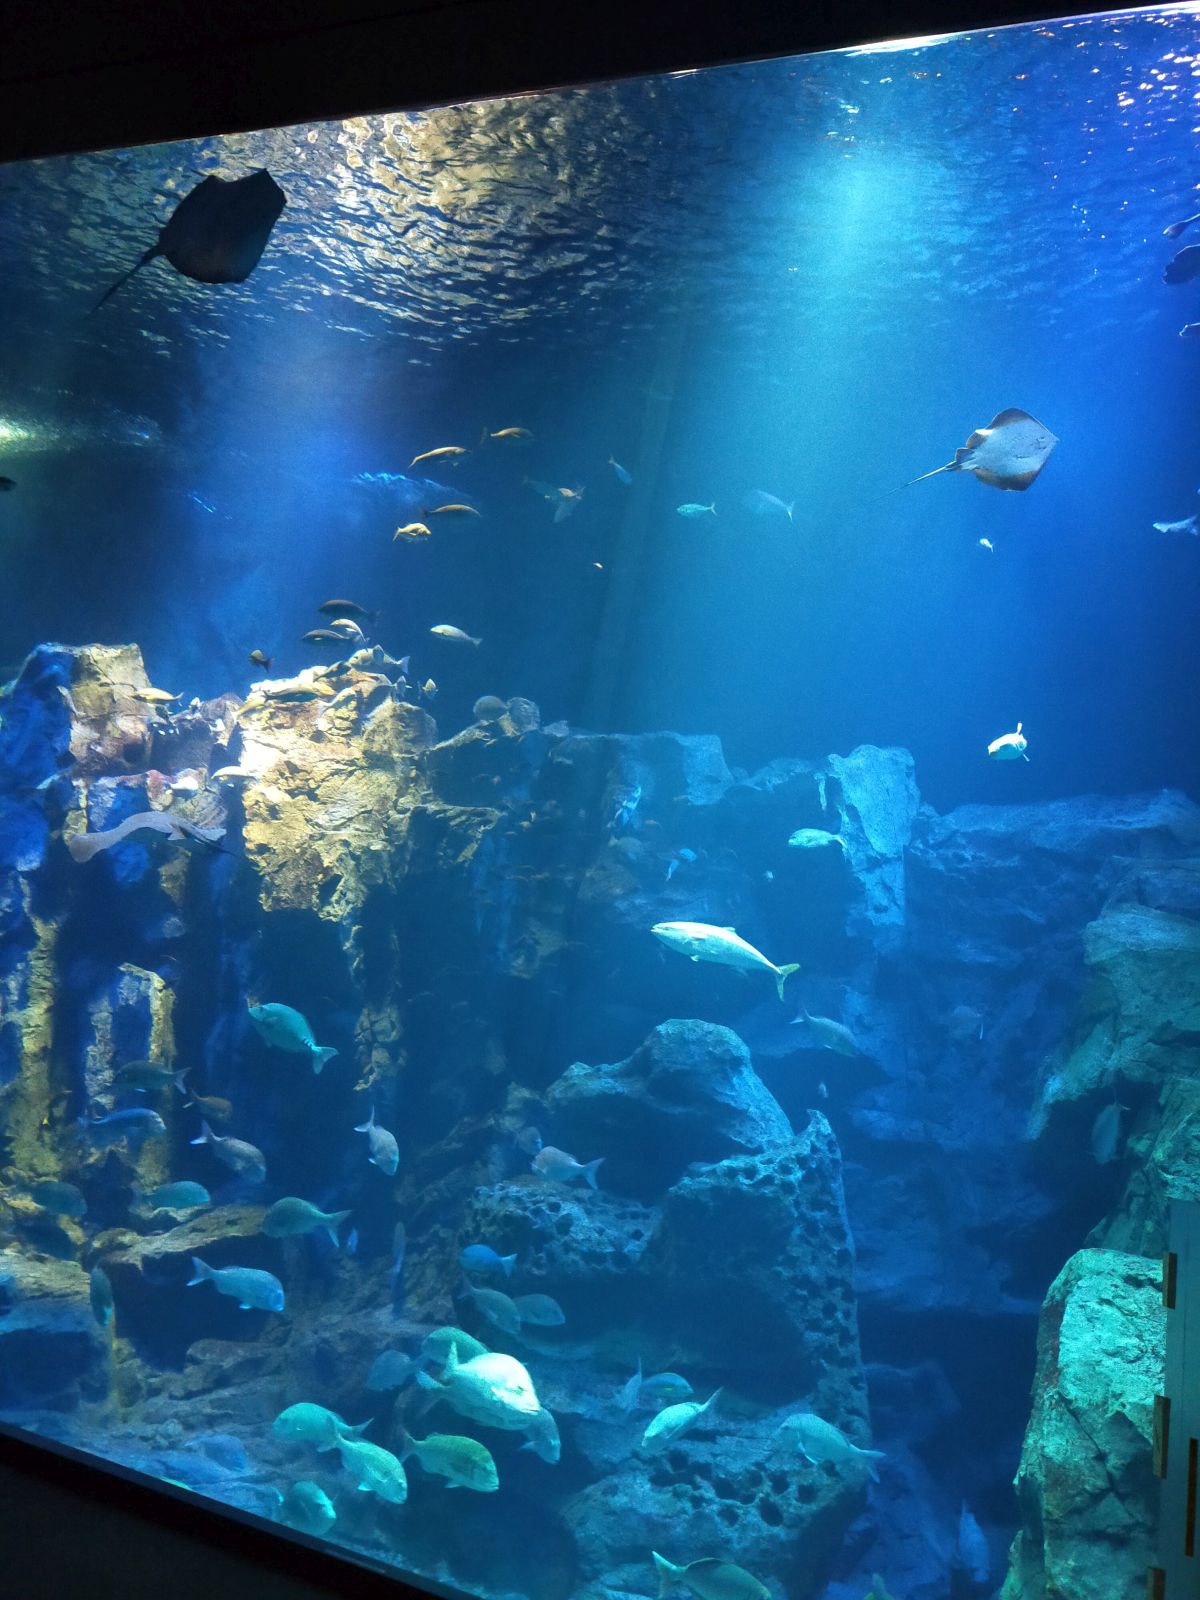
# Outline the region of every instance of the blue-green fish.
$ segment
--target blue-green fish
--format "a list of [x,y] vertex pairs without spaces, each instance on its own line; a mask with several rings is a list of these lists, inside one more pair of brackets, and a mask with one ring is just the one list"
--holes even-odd
[[715,503],[706,505],[695,503],[683,503],[676,508],[679,515],[689,519],[696,519],[711,515],[716,516]]
[[309,1402],[298,1402],[286,1408],[275,1418],[271,1430],[283,1439],[315,1444],[320,1448],[332,1446],[341,1437],[358,1437],[370,1426],[370,1419],[360,1424],[351,1425],[344,1421],[339,1414],[317,1404]]
[[459,1253],[459,1261],[464,1271],[487,1275],[503,1274],[506,1278],[510,1275],[517,1258],[516,1254],[501,1256],[490,1246],[480,1243],[465,1246]]
[[193,1275],[187,1287],[211,1281],[218,1293],[237,1300],[241,1309],[258,1309],[280,1312],[284,1310],[284,1292],[282,1284],[273,1274],[259,1269],[241,1267],[211,1268],[199,1258],[192,1256]]
[[351,1213],[349,1209],[327,1213],[299,1197],[284,1197],[269,1207],[263,1218],[262,1232],[272,1238],[296,1237],[323,1227],[336,1247],[339,1243],[337,1228]]
[[407,1498],[407,1479],[401,1462],[390,1451],[369,1442],[341,1436],[334,1441],[318,1447],[323,1450],[336,1449],[339,1453],[343,1466],[351,1475],[359,1490],[374,1492],[381,1498],[397,1505],[404,1503]]
[[499,1479],[494,1458],[484,1445],[466,1436],[432,1434],[423,1440],[414,1439],[401,1430],[401,1460],[414,1455],[425,1472],[445,1478],[450,1488],[462,1487],[482,1492],[493,1492],[499,1488]]
[[32,1185],[29,1192],[32,1199],[44,1210],[52,1214],[76,1218],[84,1216],[87,1211],[86,1199],[77,1187],[69,1183],[51,1180],[46,1180]]
[[102,1328],[106,1328],[111,1321],[114,1313],[114,1297],[111,1283],[102,1266],[98,1265],[93,1267],[89,1277],[89,1296],[92,1313],[96,1321]]
[[249,1006],[249,1017],[255,1028],[268,1044],[277,1049],[309,1056],[315,1074],[319,1074],[324,1064],[339,1054],[335,1048],[317,1046],[308,1020],[297,1010],[278,1002]]
[[633,481],[632,474],[623,466],[619,463],[611,455],[608,459],[608,463],[612,468],[619,482],[626,486],[631,486]]
[[188,1180],[163,1185],[145,1192],[135,1187],[135,1197],[149,1210],[166,1210],[179,1211],[207,1206],[212,1203],[210,1194],[202,1185]]
[[336,1519],[336,1511],[327,1494],[316,1484],[309,1480],[300,1480],[293,1484],[280,1501],[279,1518],[293,1527],[312,1536],[320,1537],[325,1535]]

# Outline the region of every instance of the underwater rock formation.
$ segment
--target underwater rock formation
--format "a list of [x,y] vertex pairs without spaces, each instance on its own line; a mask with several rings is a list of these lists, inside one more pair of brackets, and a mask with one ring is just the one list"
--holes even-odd
[[1072,1257],[1050,1289],[1040,1320],[1033,1409],[1015,1485],[1023,1524],[1014,1544],[1001,1600],[1039,1600],[1048,1595],[1070,1595],[1075,1600],[1112,1600],[1113,1596],[1141,1592],[1154,1557],[1158,1494],[1151,1456],[1153,1400],[1163,1385],[1165,1324],[1159,1263],[1115,1252],[1086,1250]]

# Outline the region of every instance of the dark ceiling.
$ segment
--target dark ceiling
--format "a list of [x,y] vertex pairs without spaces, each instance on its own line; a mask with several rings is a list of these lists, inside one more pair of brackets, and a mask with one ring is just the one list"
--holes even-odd
[[636,73],[797,52],[902,35],[935,33],[1094,9],[1046,0],[815,0],[809,4],[769,0],[614,0],[590,5],[561,0],[121,0],[118,4],[71,0],[0,0],[20,22],[5,29],[5,48],[0,54],[0,160],[143,143],[510,93]]

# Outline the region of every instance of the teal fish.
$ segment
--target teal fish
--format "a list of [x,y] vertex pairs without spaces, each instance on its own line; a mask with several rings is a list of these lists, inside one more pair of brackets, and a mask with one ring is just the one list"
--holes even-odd
[[33,1184],[29,1192],[31,1197],[43,1210],[55,1215],[79,1218],[87,1214],[86,1198],[76,1186],[66,1182],[47,1180]]
[[702,1558],[682,1565],[673,1564],[656,1552],[651,1552],[660,1581],[659,1600],[664,1600],[672,1588],[678,1586],[688,1590],[700,1600],[770,1600],[770,1591],[747,1571],[739,1566],[711,1557]]
[[263,1218],[262,1232],[272,1238],[296,1237],[321,1228],[327,1232],[336,1248],[339,1244],[337,1228],[352,1214],[349,1209],[327,1213],[299,1197],[284,1197],[270,1206]]
[[282,1312],[284,1308],[284,1288],[275,1276],[263,1270],[236,1266],[214,1269],[193,1255],[192,1260],[193,1276],[186,1285],[191,1287],[211,1280],[218,1293],[237,1300],[241,1309],[257,1309]]
[[395,1350],[386,1350],[374,1359],[364,1384],[367,1390],[382,1393],[397,1390],[404,1386],[418,1370],[420,1364],[418,1360]]
[[526,1443],[520,1448],[532,1451],[541,1459],[550,1464],[556,1464],[561,1458],[561,1441],[557,1424],[552,1414],[543,1406],[530,1421],[526,1429]]
[[546,1294],[529,1294],[513,1298],[511,1303],[516,1308],[521,1324],[542,1327],[560,1326],[565,1324],[566,1319],[561,1307],[556,1300]]
[[393,1504],[403,1504],[407,1498],[407,1479],[401,1462],[392,1453],[381,1447],[365,1441],[341,1436],[334,1441],[317,1447],[322,1450],[337,1449],[343,1466],[352,1476],[359,1490],[373,1492],[383,1499]]
[[312,1443],[321,1448],[331,1446],[341,1437],[359,1437],[370,1425],[371,1419],[356,1425],[350,1425],[338,1414],[320,1405],[309,1402],[300,1402],[287,1407],[273,1420],[272,1431],[280,1437],[296,1442]]
[[627,487],[632,485],[633,480],[632,475],[626,468],[619,463],[611,455],[608,459],[608,463],[612,468],[616,477],[620,483]]
[[711,515],[716,516],[715,503],[706,505],[697,503],[684,503],[677,506],[677,514],[687,519],[696,519]]
[[712,1409],[722,1391],[719,1387],[705,1403],[690,1401],[670,1406],[658,1413],[649,1424],[643,1436],[642,1445],[648,1452],[660,1452],[693,1427]]
[[180,1211],[207,1206],[212,1203],[210,1194],[201,1184],[189,1181],[181,1181],[160,1186],[148,1191],[134,1190],[135,1195],[148,1210],[165,1210]]
[[307,1054],[311,1061],[314,1074],[319,1074],[324,1064],[338,1055],[336,1048],[317,1046],[308,1020],[298,1011],[284,1004],[268,1003],[249,1007],[249,1017],[255,1028],[268,1044],[275,1048],[292,1053]]
[[469,1437],[433,1433],[423,1440],[414,1439],[402,1431],[401,1461],[414,1455],[425,1472],[445,1478],[450,1488],[462,1487],[481,1492],[493,1492],[499,1488],[499,1478],[494,1458],[484,1445]]
[[316,1484],[309,1480],[300,1480],[292,1485],[285,1496],[281,1498],[279,1513],[281,1519],[298,1530],[316,1537],[323,1537],[336,1520],[336,1511],[327,1494]]
[[89,1297],[92,1313],[97,1323],[103,1328],[107,1328],[112,1320],[114,1313],[114,1298],[111,1282],[102,1266],[98,1264],[93,1267],[89,1277]]
[[500,1331],[509,1335],[517,1335],[520,1329],[521,1316],[514,1301],[501,1291],[477,1287],[468,1284],[464,1291],[473,1302],[482,1316]]

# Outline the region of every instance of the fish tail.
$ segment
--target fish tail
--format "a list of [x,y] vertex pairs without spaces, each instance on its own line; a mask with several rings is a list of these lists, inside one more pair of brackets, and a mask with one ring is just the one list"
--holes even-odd
[[175,1085],[180,1092],[185,1094],[188,1092],[184,1081],[187,1075],[191,1071],[190,1067],[186,1067],[174,1074],[173,1079]]
[[320,1047],[315,1045],[311,1048],[312,1062],[314,1074],[319,1075],[325,1063],[337,1056],[338,1052],[335,1047]]
[[331,1214],[326,1230],[330,1237],[335,1248],[340,1248],[340,1243],[338,1235],[338,1228],[351,1214],[351,1209],[346,1209]]
[[584,1175],[588,1184],[593,1190],[597,1189],[596,1173],[599,1166],[603,1163],[606,1158],[602,1156],[586,1164],[584,1168]]
[[863,1450],[859,1452],[860,1456],[865,1462],[868,1474],[872,1481],[879,1482],[879,1475],[875,1463],[885,1458],[885,1452],[876,1450]]
[[215,1276],[213,1270],[199,1258],[192,1256],[192,1268],[194,1276],[189,1279],[186,1286],[192,1286],[205,1282]]
[[706,1414],[714,1409],[717,1401],[723,1392],[723,1385],[714,1390],[708,1401],[702,1406],[702,1411]]
[[793,514],[796,502],[793,502],[786,505],[786,509],[789,521],[793,521]]
[[202,1120],[201,1127],[202,1131],[200,1136],[191,1140],[190,1145],[199,1145],[214,1142],[213,1134],[206,1121]]
[[658,1553],[652,1550],[652,1556],[660,1580],[659,1600],[664,1600],[670,1589],[674,1579],[678,1576],[682,1569],[664,1558]]
[[347,1425],[341,1430],[343,1437],[348,1437],[357,1438],[361,1437],[372,1424],[373,1418],[356,1425]]
[[374,1107],[372,1106],[367,1123],[360,1125],[356,1125],[354,1131],[365,1132],[369,1132],[374,1126]]
[[784,988],[787,978],[799,970],[800,963],[784,964],[776,970],[776,982],[778,994],[781,1002],[784,998]]
[[398,1448],[395,1452],[398,1460],[403,1462],[414,1453],[414,1441],[405,1428],[401,1424],[399,1435]]
[[517,1259],[516,1253],[500,1258],[500,1263],[506,1278],[511,1276],[512,1269],[515,1264]]
[[104,847],[104,835],[99,833],[75,833],[66,840],[68,850],[73,860],[78,863],[87,862]]

